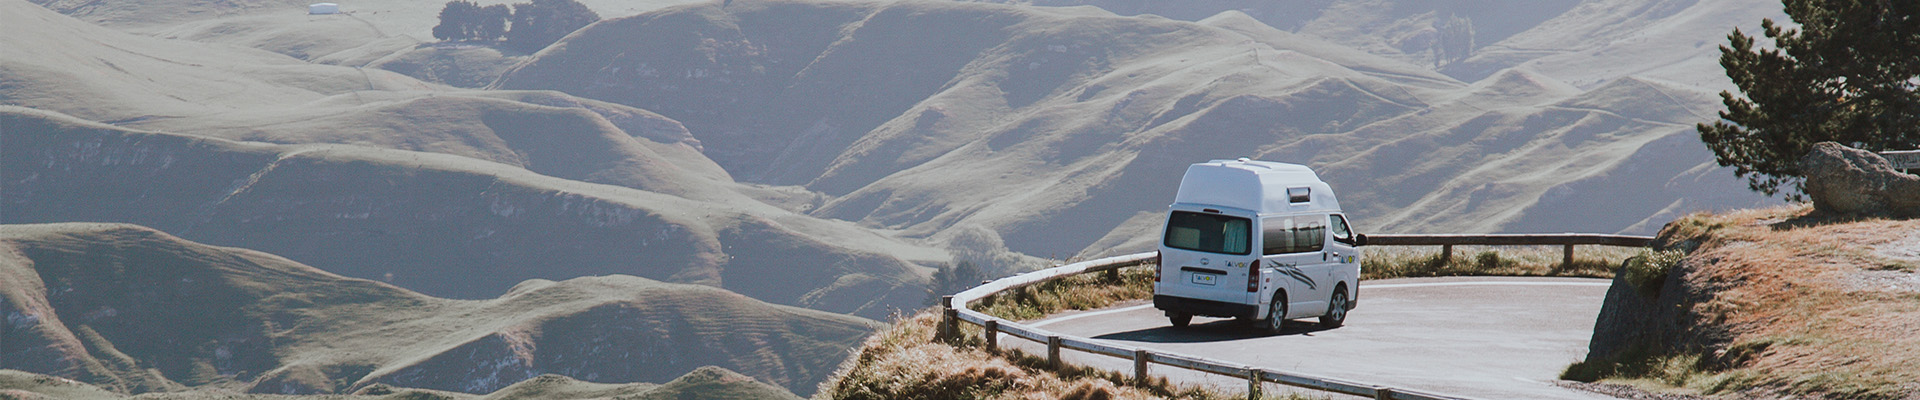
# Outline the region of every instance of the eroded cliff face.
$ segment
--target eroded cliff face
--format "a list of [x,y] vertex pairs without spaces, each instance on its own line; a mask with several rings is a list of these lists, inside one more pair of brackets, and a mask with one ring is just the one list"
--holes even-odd
[[809,393],[847,354],[843,351],[877,328],[876,322],[849,316],[768,304],[725,290],[617,275],[559,281],[530,280],[491,300],[452,300],[429,297],[379,282],[341,277],[262,252],[202,245],[147,228],[122,224],[6,225],[0,237],[0,314],[8,318],[0,336],[0,360],[6,368],[79,380],[126,394],[217,387],[275,394],[351,393],[376,384],[475,393],[492,393],[541,374],[558,374],[596,382],[667,382],[704,366],[719,366],[798,393]]
[[1920,395],[1920,338],[1912,333],[1920,326],[1920,221],[1831,216],[1818,213],[1809,205],[1714,214],[1694,214],[1676,220],[1662,229],[1655,252],[1640,260],[1630,260],[1620,269],[1602,307],[1586,360],[1569,369],[1569,379],[1649,379],[1709,394],[1746,393],[1769,397],[1854,398],[1906,399]]
[[[1606,295],[1601,312],[1596,321],[1586,360],[1603,360],[1629,356],[1636,352],[1708,352],[1725,348],[1729,338],[1725,328],[1705,322],[1708,317],[1695,311],[1695,306],[1711,300],[1717,288],[1708,283],[1686,278],[1701,268],[1702,261],[1687,260],[1672,265],[1666,274],[1653,281],[1636,282],[1628,279],[1625,264],[1618,270]],[[1684,240],[1677,243],[1665,241],[1672,237],[1663,233],[1660,251],[1683,251],[1689,243]]]

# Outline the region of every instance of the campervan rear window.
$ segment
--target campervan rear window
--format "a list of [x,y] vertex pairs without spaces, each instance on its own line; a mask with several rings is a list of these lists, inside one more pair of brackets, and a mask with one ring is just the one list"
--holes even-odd
[[1273,217],[1263,219],[1263,253],[1268,255],[1313,252],[1323,250],[1326,230],[1325,216],[1314,215],[1309,216]]
[[1180,211],[1172,211],[1163,240],[1166,246],[1179,249],[1237,255],[1250,254],[1251,224],[1250,219],[1225,215]]

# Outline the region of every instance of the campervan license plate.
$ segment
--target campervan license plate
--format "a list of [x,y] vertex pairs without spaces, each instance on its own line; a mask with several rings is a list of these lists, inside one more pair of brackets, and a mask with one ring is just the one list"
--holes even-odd
[[1218,275],[1199,273],[1192,274],[1192,283],[1204,285],[1215,285]]

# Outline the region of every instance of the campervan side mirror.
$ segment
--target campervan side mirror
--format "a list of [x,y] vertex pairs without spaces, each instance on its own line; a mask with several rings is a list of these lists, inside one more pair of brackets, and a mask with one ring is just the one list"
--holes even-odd
[[1354,246],[1364,246],[1368,245],[1368,239],[1367,235],[1363,234],[1356,233]]

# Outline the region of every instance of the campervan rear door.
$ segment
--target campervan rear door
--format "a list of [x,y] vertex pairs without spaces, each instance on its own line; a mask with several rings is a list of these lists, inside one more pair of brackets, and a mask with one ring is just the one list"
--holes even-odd
[[1156,288],[1155,294],[1247,305],[1248,294],[1246,290],[1249,262],[1255,259],[1252,217],[1234,214],[1252,214],[1208,208],[1204,210],[1184,210],[1176,208],[1170,211],[1161,246],[1162,277]]

